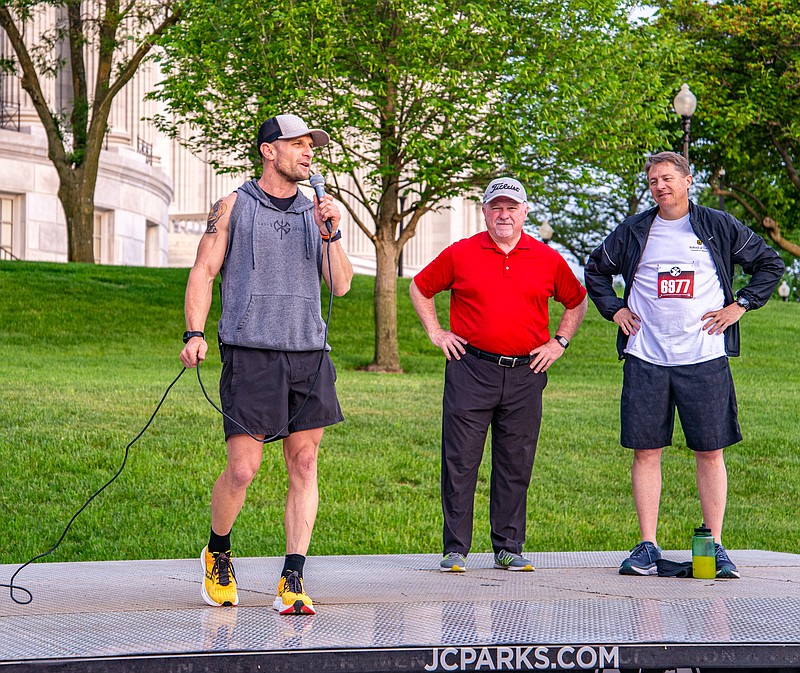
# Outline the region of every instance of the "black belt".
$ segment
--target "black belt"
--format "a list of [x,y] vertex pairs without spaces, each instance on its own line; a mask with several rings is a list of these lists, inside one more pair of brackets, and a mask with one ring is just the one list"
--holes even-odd
[[500,355],[480,350],[465,343],[464,347],[467,352],[477,357],[494,363],[504,367],[513,367],[530,364],[532,359],[530,355],[520,356],[510,356]]

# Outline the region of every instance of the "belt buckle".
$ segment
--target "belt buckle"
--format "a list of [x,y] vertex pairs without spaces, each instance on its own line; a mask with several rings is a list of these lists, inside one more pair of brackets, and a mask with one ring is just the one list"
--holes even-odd
[[504,367],[510,368],[515,366],[517,358],[510,356],[504,356],[500,355],[498,359],[497,364]]

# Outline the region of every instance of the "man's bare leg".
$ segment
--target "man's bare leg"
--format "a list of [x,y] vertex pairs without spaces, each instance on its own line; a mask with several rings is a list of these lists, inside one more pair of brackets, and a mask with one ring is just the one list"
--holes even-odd
[[319,446],[324,432],[322,428],[294,432],[282,441],[289,480],[284,521],[286,533],[286,553],[306,555],[309,546],[318,508],[317,458]]
[[632,483],[633,495],[640,528],[641,540],[651,542],[657,546],[657,529],[662,483],[661,467],[662,449],[647,449],[645,450],[635,450],[632,468]]
[[727,496],[727,474],[722,449],[704,452],[695,451],[695,455],[697,466],[697,483],[702,512],[706,526],[711,529],[712,534],[716,542],[722,543],[721,536]]
[[231,436],[227,442],[228,457],[226,467],[215,483],[212,493],[211,507],[212,511],[212,530],[219,535],[228,535],[244,503],[247,489],[259,468],[263,453],[263,444],[245,434]]

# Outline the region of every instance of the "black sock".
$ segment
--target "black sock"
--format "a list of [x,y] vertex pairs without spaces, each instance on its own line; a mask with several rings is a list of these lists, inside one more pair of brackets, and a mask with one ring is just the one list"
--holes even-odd
[[211,529],[208,547],[209,552],[213,553],[218,552],[225,552],[230,551],[231,547],[230,542],[230,531],[225,535],[218,535]]
[[305,556],[298,554],[287,554],[285,557],[284,567],[282,572],[282,576],[287,576],[290,572],[295,571],[302,577],[303,575],[303,568],[305,560]]

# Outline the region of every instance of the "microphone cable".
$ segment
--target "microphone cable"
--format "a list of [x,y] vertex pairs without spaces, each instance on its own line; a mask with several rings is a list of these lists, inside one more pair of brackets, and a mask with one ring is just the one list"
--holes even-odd
[[[142,429],[125,448],[122,462],[116,473],[89,497],[70,519],[56,543],[48,550],[34,556],[17,568],[8,583],[0,582],[0,587],[8,588],[11,600],[20,605],[27,605],[33,601],[33,592],[19,584],[15,584],[15,579],[21,571],[31,564],[55,552],[62,543],[71,527],[80,514],[88,507],[91,502],[120,476],[126,466],[131,447],[143,436],[157,415],[171,390],[186,371],[185,366],[167,387],[155,409]],[[279,431],[272,436],[259,439],[237,421],[227,414],[211,400],[202,381],[200,373],[200,361],[196,366],[198,382],[205,398],[216,411],[234,423],[252,438],[264,444],[279,438],[299,415],[305,406],[316,385],[325,356],[329,327],[332,311],[334,291],[334,284],[330,254],[330,236],[323,244],[327,243],[328,251],[327,266],[330,285],[328,305],[323,338],[323,345],[314,378],[300,406]],[[20,592],[26,596],[22,598],[18,598],[15,592]]]
[[[21,565],[12,575],[9,583],[0,583],[0,587],[9,588],[11,600],[18,604],[25,605],[31,602],[33,598],[32,592],[18,584],[14,583],[15,578],[24,568],[38,560],[51,554],[61,545],[73,523],[77,518],[99,494],[109,486],[120,476],[126,465],[130,449],[135,442],[139,440],[151,424],[164,402],[169,392],[185,372],[187,368],[183,368],[174,380],[169,384],[157,406],[143,428],[125,448],[122,462],[116,473],[89,497],[84,503],[73,515],[65,527],[58,541],[48,550],[33,557]],[[19,599],[15,596],[15,590],[27,594],[27,600]]]

